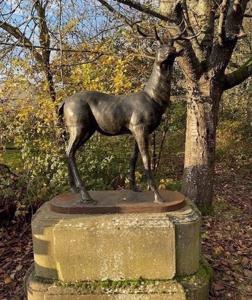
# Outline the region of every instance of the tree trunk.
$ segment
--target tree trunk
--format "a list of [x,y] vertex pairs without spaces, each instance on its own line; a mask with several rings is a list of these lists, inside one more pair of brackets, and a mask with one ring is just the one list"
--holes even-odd
[[221,89],[208,79],[201,87],[201,88],[195,85],[190,88],[187,103],[187,118],[186,133],[185,156],[182,192],[197,204],[197,205],[203,213],[210,209],[213,197],[213,186],[215,155],[216,133],[219,103],[222,93]]
[[50,97],[54,103],[55,99],[56,101],[56,93],[54,84],[53,77],[50,66],[49,62],[44,62],[44,71],[46,78],[48,86],[48,89]]
[[[229,63],[238,40],[243,34],[241,29],[244,15],[247,6],[248,0],[236,1],[224,1],[220,2],[208,1],[182,1],[160,0],[160,10],[163,15],[175,18],[175,23],[179,32],[184,34],[184,40],[180,40],[176,45],[177,49],[182,46],[184,49],[184,56],[178,59],[179,65],[186,79],[188,91],[187,106],[187,120],[185,154],[183,187],[182,191],[198,205],[202,212],[209,210],[213,197],[213,181],[215,157],[216,130],[218,118],[219,103],[223,90],[229,89],[242,82],[247,78],[252,75],[252,60],[250,59],[235,71],[225,74],[225,71]],[[168,29],[170,35],[176,36],[176,29],[173,27]],[[194,38],[190,34],[195,34],[198,30],[200,35]],[[215,31],[216,19],[218,17],[218,26]]]

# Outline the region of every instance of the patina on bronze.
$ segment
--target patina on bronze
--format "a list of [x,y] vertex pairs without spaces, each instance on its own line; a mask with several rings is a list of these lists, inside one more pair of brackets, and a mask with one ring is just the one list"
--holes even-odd
[[94,91],[85,91],[77,93],[64,100],[59,109],[59,116],[64,117],[64,121],[70,136],[66,152],[68,160],[69,180],[72,192],[76,192],[80,191],[82,202],[96,203],[85,188],[84,184],[80,177],[77,168],[75,156],[77,150],[97,131],[104,135],[113,136],[127,134],[132,134],[135,139],[134,151],[130,163],[130,181],[132,190],[136,190],[135,171],[138,154],[140,151],[146,174],[149,187],[154,193],[154,202],[161,203],[165,200],[161,196],[155,184],[150,164],[150,158],[148,148],[148,137],[159,125],[163,115],[169,103],[173,64],[176,57],[181,55],[181,51],[178,53],[171,42],[161,46],[157,51],[152,73],[144,88],[141,92],[128,95],[110,95]]
[[50,201],[50,207],[52,211],[65,214],[91,214],[134,213],[158,213],[172,211],[180,209],[185,206],[185,196],[178,192],[163,190],[160,191],[161,197],[166,200],[161,203],[153,203],[154,197],[152,191],[146,191],[141,193],[127,190],[115,191],[91,191],[90,196],[98,203],[95,206],[87,202],[84,203],[79,201],[79,194],[68,193],[62,194],[55,197]]

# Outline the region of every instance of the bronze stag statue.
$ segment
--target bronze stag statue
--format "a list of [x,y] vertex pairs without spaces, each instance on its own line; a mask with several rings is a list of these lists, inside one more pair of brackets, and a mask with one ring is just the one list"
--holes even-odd
[[82,202],[91,203],[95,202],[85,188],[84,184],[80,177],[77,168],[75,156],[77,150],[97,131],[104,135],[113,136],[127,134],[132,134],[135,139],[134,151],[130,163],[130,182],[132,190],[136,190],[135,171],[138,154],[140,152],[146,174],[149,187],[154,193],[154,202],[162,204],[163,200],[155,184],[150,164],[150,158],[148,150],[148,137],[159,125],[163,115],[169,103],[170,97],[171,82],[173,65],[176,57],[181,55],[181,51],[177,53],[172,41],[161,46],[157,51],[152,73],[143,90],[140,92],[127,95],[110,95],[95,91],[85,91],[77,93],[65,99],[59,108],[59,116],[64,118],[65,124],[69,133],[69,140],[66,152],[68,160],[69,180],[72,191],[76,192],[80,191]]

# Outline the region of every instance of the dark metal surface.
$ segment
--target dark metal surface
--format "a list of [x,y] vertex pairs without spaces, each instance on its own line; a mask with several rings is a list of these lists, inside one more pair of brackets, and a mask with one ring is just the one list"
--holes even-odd
[[185,197],[181,193],[164,190],[159,192],[164,200],[161,205],[153,202],[154,196],[152,192],[148,191],[140,193],[128,190],[123,190],[121,191],[89,191],[91,198],[97,201],[97,205],[93,205],[86,202],[82,202],[79,194],[69,193],[58,195],[50,201],[50,206],[52,211],[65,214],[102,214],[125,213],[157,213],[177,210],[185,206]]
[[149,188],[155,193],[154,202],[162,204],[163,200],[155,184],[150,165],[150,158],[148,148],[148,135],[153,132],[161,122],[162,116],[169,104],[172,72],[174,60],[179,54],[174,47],[170,45],[166,45],[159,48],[156,55],[152,73],[142,92],[126,95],[122,95],[114,96],[98,92],[86,91],[78,93],[66,99],[59,108],[59,116],[64,117],[64,121],[70,136],[66,152],[68,160],[69,180],[72,191],[76,192],[80,191],[83,202],[96,203],[85,188],[84,184],[79,175],[76,163],[75,155],[77,150],[97,131],[105,135],[112,136],[126,134],[132,134],[136,140],[130,167],[130,181],[132,189],[136,191],[135,176],[135,171],[138,154],[140,152],[143,162],[147,178]]

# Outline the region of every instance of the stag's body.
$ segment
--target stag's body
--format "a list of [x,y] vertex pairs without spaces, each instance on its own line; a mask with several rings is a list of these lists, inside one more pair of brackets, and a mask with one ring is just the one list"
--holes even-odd
[[92,201],[89,194],[85,189],[84,185],[79,176],[75,160],[75,154],[77,149],[81,146],[97,131],[102,134],[112,136],[126,134],[132,134],[136,141],[133,154],[131,161],[130,179],[132,188],[136,190],[135,179],[135,169],[138,153],[140,151],[146,173],[149,186],[155,195],[155,202],[163,202],[155,185],[150,166],[150,161],[148,151],[148,135],[154,131],[160,123],[163,115],[169,103],[170,95],[170,84],[172,73],[172,68],[174,60],[177,54],[173,47],[161,48],[156,58],[151,76],[143,91],[128,95],[121,95],[115,96],[97,92],[90,92],[86,91],[78,93],[66,99],[60,107],[59,112],[62,116],[64,114],[65,123],[70,135],[69,143],[66,152],[68,157],[69,177],[71,188],[76,192],[78,187],[81,193],[82,201]]
[[65,122],[68,128],[77,124],[84,129],[89,128],[92,124],[92,130],[97,131],[105,135],[112,136],[132,133],[135,126],[144,125],[147,132],[150,133],[159,125],[164,109],[157,103],[144,91],[138,93],[122,96],[115,96],[97,92],[92,92],[84,91],[76,94],[67,99],[64,104]]

